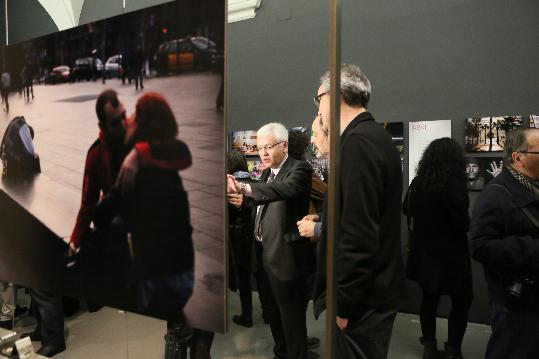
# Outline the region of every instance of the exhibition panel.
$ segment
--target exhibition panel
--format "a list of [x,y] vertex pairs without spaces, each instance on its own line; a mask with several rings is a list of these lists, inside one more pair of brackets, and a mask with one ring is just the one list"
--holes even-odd
[[[0,264],[0,280],[18,285],[59,294],[171,321],[187,321],[191,326],[221,332],[225,331],[225,249],[223,181],[224,117],[222,112],[224,51],[224,4],[173,1],[65,30],[0,48],[2,63],[2,95],[4,110],[0,124],[3,175],[0,187]],[[79,10],[85,12],[86,2]]]

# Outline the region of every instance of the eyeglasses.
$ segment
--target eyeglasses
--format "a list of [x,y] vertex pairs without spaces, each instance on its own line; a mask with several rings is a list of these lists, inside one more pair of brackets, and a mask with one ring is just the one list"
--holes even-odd
[[319,107],[320,103],[320,98],[329,93],[329,89],[328,91],[322,93],[314,97],[313,99],[316,106]]
[[517,152],[528,154],[539,154],[539,152],[535,151],[519,151]]
[[264,151],[269,152],[267,151],[271,150],[278,145],[287,141],[280,141],[271,145],[267,145],[262,147],[259,147],[257,146],[258,151],[261,152],[264,150]]

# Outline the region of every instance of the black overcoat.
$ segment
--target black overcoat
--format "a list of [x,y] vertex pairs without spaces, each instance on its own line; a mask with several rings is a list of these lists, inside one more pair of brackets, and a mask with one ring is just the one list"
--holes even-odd
[[460,181],[450,179],[443,190],[433,192],[425,190],[421,184],[421,178],[417,177],[412,181],[409,190],[404,200],[403,209],[404,214],[413,219],[413,230],[410,234],[408,259],[406,271],[407,277],[419,284],[424,291],[433,294],[446,294],[457,297],[466,298],[472,298],[472,279],[470,258],[466,236],[469,226],[468,208],[469,204],[467,187]]
[[[400,299],[403,274],[400,234],[402,183],[402,172],[400,156],[388,132],[379,124],[375,122],[373,117],[368,111],[358,115],[347,127],[341,135],[341,161],[340,165],[341,209],[340,234],[337,240],[337,259],[336,263],[337,277],[338,316],[345,318],[360,318],[368,308],[390,309],[396,308]],[[323,225],[320,239],[314,298],[315,317],[325,308],[326,276],[326,226]]]
[[[507,305],[512,305],[507,301],[506,288],[515,279],[524,278],[539,279],[539,228],[525,215],[523,208],[529,210],[531,215],[539,219],[539,197],[534,194],[517,181],[505,167],[501,174],[488,184],[477,200],[473,209],[472,220],[468,236],[470,243],[472,258],[483,264],[490,295],[493,301]],[[539,310],[539,285],[535,284],[528,290],[523,302],[518,303],[518,307],[531,306],[535,310]]]

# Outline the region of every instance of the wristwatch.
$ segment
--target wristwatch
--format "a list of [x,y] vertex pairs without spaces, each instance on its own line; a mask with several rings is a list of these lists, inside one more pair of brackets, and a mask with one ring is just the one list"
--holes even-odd
[[240,191],[243,195],[244,194],[247,192],[247,184],[242,182],[240,185]]

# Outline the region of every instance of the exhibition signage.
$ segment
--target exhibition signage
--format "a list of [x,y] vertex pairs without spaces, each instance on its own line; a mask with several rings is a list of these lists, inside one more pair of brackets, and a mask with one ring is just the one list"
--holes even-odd
[[451,137],[451,120],[440,120],[436,121],[431,121],[409,122],[409,183],[411,183],[416,174],[417,166],[426,147],[435,139],[446,137]]

